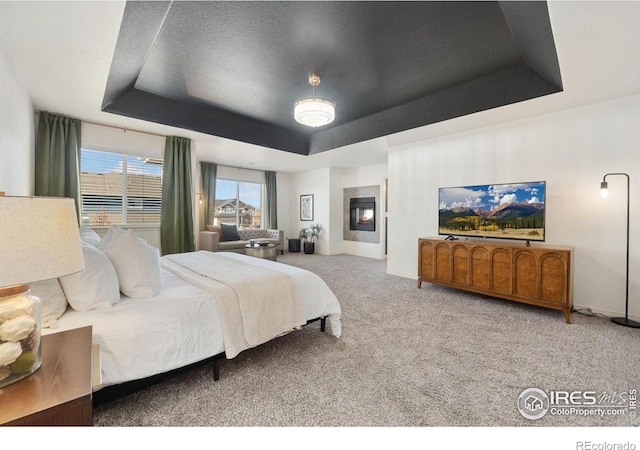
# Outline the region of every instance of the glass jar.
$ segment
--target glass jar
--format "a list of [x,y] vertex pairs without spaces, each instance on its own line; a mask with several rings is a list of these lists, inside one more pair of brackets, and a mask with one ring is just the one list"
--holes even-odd
[[41,302],[39,298],[29,294],[29,289],[27,285],[18,286],[0,289],[0,388],[7,386],[32,374],[39,369],[41,362]]

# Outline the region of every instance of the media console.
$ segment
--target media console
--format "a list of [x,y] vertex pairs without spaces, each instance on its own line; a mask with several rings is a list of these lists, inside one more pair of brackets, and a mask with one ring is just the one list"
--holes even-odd
[[435,238],[420,238],[419,242],[418,261],[418,289],[424,281],[454,288],[562,311],[567,323],[571,323],[572,295],[572,249],[567,247],[527,246],[515,243],[487,243],[470,240],[447,240]]

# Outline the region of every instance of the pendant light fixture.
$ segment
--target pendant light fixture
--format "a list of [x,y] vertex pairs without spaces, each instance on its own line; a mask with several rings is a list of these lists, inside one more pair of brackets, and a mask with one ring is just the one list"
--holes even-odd
[[309,75],[309,82],[313,87],[313,96],[297,101],[294,106],[294,117],[296,121],[304,125],[312,127],[319,127],[332,123],[335,117],[335,103],[322,99],[316,97],[316,88],[320,83],[320,77],[313,73]]

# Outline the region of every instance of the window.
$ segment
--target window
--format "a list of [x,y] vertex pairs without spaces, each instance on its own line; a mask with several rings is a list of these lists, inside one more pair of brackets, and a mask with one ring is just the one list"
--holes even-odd
[[216,196],[215,203],[214,224],[218,225],[222,223],[229,224],[237,224],[238,228],[249,229],[257,229],[262,227],[262,218],[261,213],[263,185],[258,183],[244,182],[232,180],[217,179],[216,184]]
[[161,216],[162,194],[162,160],[85,149],[81,149],[81,185],[82,207],[82,225],[101,226],[134,224],[159,225]]

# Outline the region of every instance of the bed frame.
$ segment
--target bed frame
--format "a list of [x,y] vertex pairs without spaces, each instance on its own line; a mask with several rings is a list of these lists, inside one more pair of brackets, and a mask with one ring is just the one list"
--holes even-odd
[[[213,361],[213,367],[214,381],[218,381],[220,376],[220,370],[219,366],[221,361],[226,359],[225,355],[223,352],[212,357]],[[319,320],[320,322],[320,328],[321,332],[325,332],[326,322],[326,315],[325,317],[321,317],[309,320],[306,322],[305,326],[310,324]]]
[[[93,408],[105,404],[129,394],[130,394],[189,371],[195,368],[204,366],[213,363],[213,377],[214,381],[218,381],[220,377],[220,362],[227,359],[224,352],[222,352],[206,359],[174,370],[138,380],[134,380],[119,384],[105,387],[93,392]],[[327,316],[308,320],[305,326],[315,322],[320,321],[320,331],[325,332]]]

